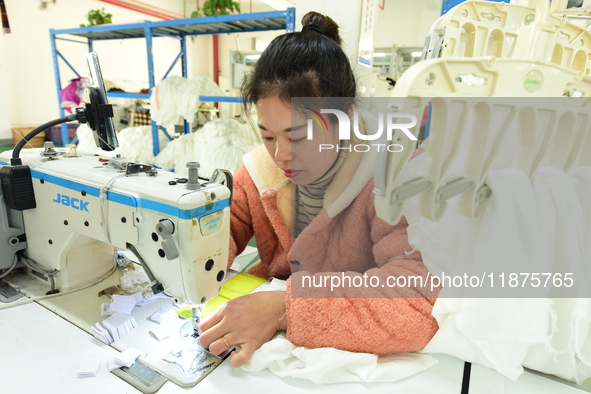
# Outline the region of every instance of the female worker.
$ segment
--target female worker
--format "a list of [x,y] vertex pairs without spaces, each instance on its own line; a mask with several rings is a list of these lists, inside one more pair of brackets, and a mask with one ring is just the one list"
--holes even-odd
[[[341,48],[337,24],[330,18],[311,11],[302,18],[302,32],[288,33],[275,38],[262,54],[253,71],[244,81],[242,93],[245,103],[255,103],[264,148],[256,149],[246,156],[242,168],[235,174],[231,224],[231,260],[243,250],[254,234],[261,262],[248,272],[266,278],[287,279],[287,291],[254,293],[229,301],[201,322],[201,344],[217,355],[233,346],[238,346],[230,361],[235,368],[246,362],[257,348],[272,338],[277,331],[286,330],[288,339],[296,345],[310,348],[331,347],[349,351],[381,354],[421,350],[439,328],[431,313],[435,295],[420,288],[383,286],[388,278],[428,276],[420,255],[408,245],[405,219],[393,227],[376,217],[374,206],[371,156],[346,148],[356,141],[339,141],[336,118],[329,118],[324,131],[321,122],[314,125],[314,138],[308,139],[305,111],[291,111],[291,97],[309,97],[316,106],[333,105],[351,116],[356,94],[356,82],[348,59]],[[339,286],[332,286],[335,278],[339,278]],[[324,279],[325,286],[318,286],[318,280]],[[358,283],[366,282],[361,288],[349,282]],[[320,146],[333,148],[319,151]]]

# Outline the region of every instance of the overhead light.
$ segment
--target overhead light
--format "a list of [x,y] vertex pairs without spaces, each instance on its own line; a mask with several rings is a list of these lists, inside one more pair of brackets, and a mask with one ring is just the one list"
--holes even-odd
[[422,56],[422,52],[418,51],[416,52],[412,52],[411,55],[413,57],[420,57]]
[[384,57],[388,55],[386,53],[376,52],[378,53],[373,53],[373,57]]

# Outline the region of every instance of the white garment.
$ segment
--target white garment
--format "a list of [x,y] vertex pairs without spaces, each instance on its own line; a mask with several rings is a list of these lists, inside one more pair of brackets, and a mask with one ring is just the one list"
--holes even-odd
[[[506,272],[572,272],[575,280],[581,280],[583,284],[591,282],[587,280],[591,259],[585,258],[590,241],[589,224],[591,171],[579,169],[570,176],[555,168],[539,168],[531,184],[524,173],[513,168],[489,173],[486,182],[493,191],[486,210],[480,220],[468,221],[458,214],[454,204],[450,204],[448,211],[438,224],[421,218],[408,228],[409,243],[421,251],[425,264],[432,274],[443,272],[459,274],[489,267],[496,267]],[[591,301],[587,298],[549,298],[554,293],[549,287],[545,298],[507,298],[503,299],[445,298],[445,289],[434,305],[433,313],[441,327],[423,351],[444,353],[491,367],[513,380],[521,374],[523,366],[581,383],[591,376]],[[536,297],[545,296],[541,291]]]
[[[535,173],[532,181],[536,197],[543,233],[545,250],[543,254],[547,260],[548,272],[561,273],[571,273],[576,287],[575,297],[589,297],[589,267],[591,259],[585,259],[586,247],[591,243],[588,222],[588,216],[591,193],[591,181],[591,169],[576,168],[570,176],[555,167],[541,167]],[[580,383],[591,377],[591,304],[589,298],[552,298],[552,311],[555,317],[555,326],[552,331],[551,342],[546,346],[532,346],[523,364],[524,366]]]
[[[542,241],[540,245],[543,251],[542,255],[547,261],[542,268],[546,270],[540,272],[565,273],[572,273],[578,282],[582,276],[582,258],[585,241],[585,230],[584,215],[580,199],[575,185],[574,178],[558,168],[552,167],[540,167],[535,171],[532,181],[540,223]],[[588,291],[577,292],[576,296],[585,296]],[[582,288],[579,283],[577,290]]]
[[[586,372],[591,364],[591,299],[588,298],[578,299],[578,301],[573,314],[574,318],[574,349],[581,362],[578,366],[577,371],[577,378],[582,380],[581,368],[581,364],[584,364]],[[571,173],[578,181],[576,184],[580,199],[584,217],[585,229],[585,237],[582,260],[584,272],[583,278],[583,283],[591,284],[591,167],[578,167]]]
[[168,144],[155,159],[155,164],[166,170],[175,170],[179,176],[187,174],[186,162],[195,161],[200,162],[199,174],[205,177],[210,177],[216,168],[227,169],[233,173],[239,169],[242,164],[242,157],[260,143],[256,134],[248,124],[243,124],[233,119],[221,119],[210,120],[201,128],[192,133],[182,135]]
[[[485,182],[493,191],[483,215],[477,220],[469,219],[459,213],[454,199],[449,200],[447,212],[439,222],[433,222],[418,215],[405,205],[404,214],[409,220],[408,235],[410,244],[421,251],[426,268],[434,275],[439,275],[443,272],[449,275],[458,275],[507,271],[512,272],[525,272],[518,269],[526,269],[531,272],[532,264],[538,264],[541,259],[538,217],[534,202],[535,201],[530,181],[525,173],[516,169],[504,169],[489,173]],[[496,297],[499,293],[479,293],[486,296]],[[495,288],[501,289],[498,277],[497,279]],[[453,292],[454,297],[462,294]],[[444,288],[443,295],[449,295]],[[504,292],[503,296],[507,297],[508,293]]]
[[577,167],[569,174],[573,177],[573,181],[578,194],[581,205],[584,225],[584,235],[585,233],[582,255],[584,274],[583,283],[591,283],[591,167]]
[[577,299],[574,307],[573,316],[573,335],[574,349],[576,357],[580,361],[577,365],[577,370],[575,376],[577,382],[583,382],[586,376],[589,376],[589,371],[591,364],[591,299],[587,298],[582,299]]
[[151,108],[151,118],[159,125],[163,126],[170,131],[174,131],[174,125],[184,119],[190,123],[194,122],[196,114],[200,104],[199,96],[224,96],[226,95],[212,79],[206,76],[198,76],[192,79],[188,79],[178,76],[173,75],[162,80],[153,91],[150,98]]
[[436,302],[432,313],[439,323],[439,330],[422,351],[429,353],[441,353],[448,354],[467,361],[491,367],[514,381],[523,373],[522,363],[531,344],[547,342],[546,330],[549,299],[515,299],[511,298],[501,299],[467,298],[439,298]]
[[[112,156],[119,154],[127,161],[153,165],[156,159],[153,153],[153,147],[152,130],[151,126],[128,127],[118,132],[117,136],[119,145],[114,151],[108,152],[97,147],[95,143],[92,130],[85,124],[81,124],[78,128],[76,132],[79,141],[78,146],[78,151],[88,153]],[[159,129],[159,145],[161,149],[165,148],[169,142],[165,134]]]
[[438,360],[429,355],[414,353],[404,353],[378,356],[373,354],[348,352],[331,348],[310,349],[302,347],[297,347],[287,340],[284,334],[278,334],[274,339],[266,343],[254,353],[252,357],[241,369],[251,372],[258,372],[265,369],[280,377],[290,377],[310,380],[318,384],[346,382],[391,382],[399,380],[427,369],[436,364]]
[[[310,380],[318,384],[345,382],[392,382],[412,375],[422,371],[436,364],[438,360],[428,355],[413,353],[396,354],[379,356],[367,353],[354,353],[331,348],[310,349],[293,345],[286,337],[284,333],[278,333],[275,338],[264,344],[256,350],[250,360],[241,367],[248,372],[258,372],[265,369],[280,377],[291,377]],[[269,282],[264,284],[255,289],[253,293],[261,291],[286,291],[286,281],[274,278]]]
[[[477,220],[469,219],[458,213],[455,201],[450,201],[447,212],[440,222],[435,223],[423,218],[408,227],[409,243],[421,251],[425,265],[433,275],[439,275],[443,272],[450,276],[495,271],[495,275],[501,272],[532,272],[532,265],[540,261],[537,233],[539,229],[531,184],[526,174],[518,169],[506,169],[489,172],[486,182],[493,192],[483,215]],[[550,300],[542,298],[447,298],[451,294],[462,296],[461,292],[452,293],[444,288],[434,306],[433,315],[438,321],[440,328],[423,352],[450,354],[466,361],[474,362],[494,368],[500,373],[514,380],[523,372],[522,363],[530,346],[534,344],[546,344],[549,339],[549,329],[551,325]],[[487,293],[492,297],[503,291],[496,276],[495,292]],[[466,296],[473,294],[466,289]]]

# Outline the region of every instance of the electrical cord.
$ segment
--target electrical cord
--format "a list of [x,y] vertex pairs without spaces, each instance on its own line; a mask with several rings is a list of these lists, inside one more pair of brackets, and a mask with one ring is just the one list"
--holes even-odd
[[105,243],[111,244],[109,228],[108,223],[109,223],[108,216],[108,200],[107,196],[108,192],[111,188],[117,179],[125,175],[125,172],[114,177],[106,184],[101,188],[99,196],[100,202],[101,213],[101,217],[103,225],[103,230],[105,238]]
[[55,269],[52,271],[45,270],[39,267],[34,261],[23,256],[19,256],[19,261],[23,264],[30,269],[39,273],[46,277],[50,280],[51,286],[51,290],[46,294],[52,294],[56,293],[55,282],[54,276],[60,271]]
[[58,119],[53,120],[42,125],[36,128],[30,132],[25,136],[16,144],[14,149],[12,153],[11,165],[21,165],[22,163],[21,159],[19,158],[20,152],[25,145],[34,137],[38,134],[52,127],[60,124],[66,122],[71,121],[78,120],[78,112]]
[[6,276],[7,275],[15,268],[18,261],[18,257],[15,253],[14,260],[12,266],[7,269],[7,271],[6,271],[0,275],[0,279]]
[[137,258],[140,265],[144,270],[150,281],[151,287],[153,294],[163,293],[167,296],[171,297],[171,295],[166,292],[161,283],[157,281],[149,267],[143,259],[141,255],[137,249],[131,244],[127,242],[127,247]]
[[22,163],[21,159],[19,158],[20,152],[25,145],[34,137],[40,133],[52,127],[66,122],[73,121],[77,121],[81,123],[86,123],[87,119],[86,112],[85,108],[80,107],[75,109],[75,113],[66,116],[61,118],[50,121],[36,128],[23,137],[15,146],[14,150],[12,152],[11,165],[21,165]]

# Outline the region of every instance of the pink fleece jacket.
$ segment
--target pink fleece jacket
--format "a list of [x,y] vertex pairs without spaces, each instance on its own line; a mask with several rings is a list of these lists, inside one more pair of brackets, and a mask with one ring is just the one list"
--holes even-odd
[[248,271],[263,278],[275,277],[288,280],[286,299],[288,325],[287,338],[296,345],[310,348],[331,347],[349,351],[382,354],[421,350],[438,330],[438,324],[431,314],[436,294],[423,289],[382,287],[344,288],[330,289],[330,285],[312,288],[302,286],[304,278],[313,275],[318,279],[331,275],[353,277],[366,275],[379,277],[382,284],[390,277],[407,276],[427,277],[427,272],[420,255],[408,245],[405,220],[392,227],[376,216],[373,201],[373,156],[351,152],[326,192],[323,209],[293,243],[289,229],[291,224],[290,181],[273,162],[264,148],[257,148],[244,157],[244,165],[235,175],[231,225],[230,261],[245,248],[252,235],[256,237],[260,263]]

